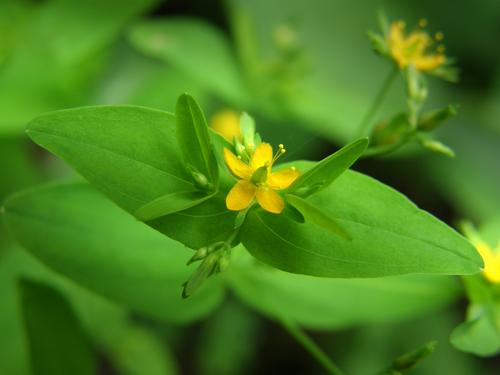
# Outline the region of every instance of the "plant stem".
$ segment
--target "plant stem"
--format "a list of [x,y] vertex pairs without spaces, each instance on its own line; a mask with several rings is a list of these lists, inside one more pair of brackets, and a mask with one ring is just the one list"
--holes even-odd
[[344,375],[344,374],[323,351],[313,340],[302,331],[298,325],[287,320],[282,319],[281,321],[283,326],[313,357],[327,370],[329,374],[334,375]]
[[358,127],[358,135],[361,137],[367,135],[371,130],[369,126],[371,121],[385,98],[395,79],[397,75],[398,71],[397,65],[394,67],[384,81],[380,89],[367,113],[366,113]]

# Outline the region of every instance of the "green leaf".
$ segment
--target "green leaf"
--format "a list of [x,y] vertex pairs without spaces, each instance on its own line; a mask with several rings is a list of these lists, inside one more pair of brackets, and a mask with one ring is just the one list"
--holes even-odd
[[175,112],[177,140],[185,161],[190,168],[194,168],[195,172],[200,173],[205,177],[212,186],[205,189],[207,191],[215,191],[218,186],[218,170],[217,161],[215,157],[209,134],[207,122],[201,109],[193,98],[187,94],[183,94],[178,99]]
[[334,234],[342,237],[347,240],[351,240],[349,234],[333,219],[317,207],[312,204],[308,201],[297,196],[290,194],[286,195],[287,202],[297,209],[303,216],[306,221],[309,221],[329,231]]
[[[415,273],[438,274],[473,274],[479,272],[482,265],[482,259],[471,244],[452,229],[429,214],[420,210],[405,197],[394,190],[371,178],[348,170],[338,178],[336,182],[321,192],[309,198],[312,204],[321,208],[329,216],[341,224],[353,241],[348,241],[327,232],[313,223],[298,223],[284,215],[274,215],[259,209],[251,210],[241,230],[241,242],[256,258],[277,268],[290,272],[326,277],[375,277]],[[301,170],[307,170],[311,163],[293,163]]]
[[124,212],[87,184],[73,183],[41,187],[12,196],[5,204],[5,220],[19,242],[37,258],[51,268],[87,288],[135,310],[163,320],[178,322],[187,322],[204,316],[218,304],[223,295],[217,278],[208,281],[195,296],[186,301],[181,300],[181,285],[193,271],[193,267],[186,267],[186,263],[192,254],[180,244],[153,230]]
[[229,43],[224,34],[212,26],[199,20],[184,18],[148,21],[137,24],[131,31],[130,38],[133,45],[147,55],[158,58],[181,69],[196,78],[210,90],[232,102],[242,103],[248,100],[247,89],[245,85],[236,60]]
[[29,341],[29,346],[32,374],[37,375],[65,375],[69,374],[82,375],[97,374],[97,364],[93,351],[72,309],[62,295],[50,287],[37,282],[24,279],[20,281],[21,303],[26,331]]
[[169,113],[135,106],[97,106],[58,111],[39,116],[30,122],[27,128],[28,135],[37,143],[72,165],[79,173],[107,195],[120,206],[131,213],[160,197],[174,193],[181,193],[193,190],[192,178],[185,169],[177,144],[175,131],[174,116]]
[[226,190],[218,193],[209,199],[194,207],[149,221],[147,224],[161,232],[193,249],[198,249],[204,246],[220,241],[226,240],[234,230],[235,220],[238,212],[228,210],[225,204]]
[[408,353],[404,354],[399,357],[395,359],[390,368],[387,369],[380,373],[382,375],[399,375],[412,370],[418,366],[419,366],[422,361],[426,359],[429,355],[433,353],[437,345],[437,341],[432,341],[417,349]]
[[197,190],[189,191],[169,194],[156,199],[149,203],[148,203],[137,210],[134,215],[139,219],[143,221],[148,221],[193,207],[213,197],[215,194],[207,195]]
[[170,352],[161,338],[138,326],[132,327],[125,331],[121,337],[112,358],[114,362],[120,365],[119,370],[121,375],[136,375],[140,374],[157,375],[173,375],[178,373],[177,366],[174,355]]
[[496,306],[496,317],[493,317],[485,311],[485,306],[477,305],[470,307],[477,311],[473,314],[477,316],[461,324],[455,328],[451,335],[450,340],[454,347],[462,351],[472,353],[481,356],[491,356],[500,353],[500,329],[494,321],[500,319],[500,306]]
[[330,184],[354,163],[363,153],[368,145],[368,138],[363,138],[348,144],[338,151],[324,159],[299,177],[288,189],[288,193],[298,195],[305,198],[310,195],[320,191],[325,188]]
[[6,18],[7,30],[2,30],[2,40],[4,35],[13,39],[0,42],[9,46],[8,64],[2,64],[0,71],[0,86],[5,89],[0,92],[0,132],[18,134],[29,120],[38,114],[60,108],[75,106],[88,101],[89,92],[98,75],[99,70],[106,59],[105,50],[112,42],[118,38],[124,27],[133,18],[151,8],[158,0],[111,0],[107,1],[90,0],[82,2],[74,3],[67,1],[48,1],[38,4],[23,0],[17,11],[13,11],[13,6],[1,7],[0,12]]
[[224,274],[238,298],[258,311],[273,319],[286,319],[296,322],[302,326],[315,329],[336,329],[369,324],[378,324],[409,319],[437,311],[453,303],[460,295],[459,285],[451,277],[415,275],[370,279],[332,279],[293,274],[281,271],[258,262],[242,248],[235,248],[232,253],[231,265]]
[[[75,284],[66,277],[57,275],[39,262],[30,254],[20,247],[12,245],[1,249],[0,272],[0,330],[0,345],[3,349],[0,353],[0,374],[29,374],[27,367],[29,361],[22,319],[18,306],[19,299],[18,286],[19,278],[30,278],[51,286],[63,294],[70,303],[83,327],[91,338],[94,346],[109,359],[114,369],[119,373],[125,375],[134,375],[138,373],[132,370],[142,367],[147,374],[173,374],[173,371],[153,372],[154,369],[169,369],[173,367],[173,360],[168,355],[168,350],[163,343],[155,345],[156,338],[150,333],[136,326],[129,321],[129,312],[108,300]],[[140,330],[144,339],[140,339],[136,332]],[[149,345],[145,336],[150,336]],[[161,358],[156,353],[162,353]],[[134,343],[130,342],[133,338]]]

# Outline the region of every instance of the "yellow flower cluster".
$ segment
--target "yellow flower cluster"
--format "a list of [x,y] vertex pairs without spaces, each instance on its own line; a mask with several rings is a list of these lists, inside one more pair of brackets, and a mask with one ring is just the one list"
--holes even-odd
[[[412,31],[407,35],[405,35],[405,23],[402,21],[394,21],[390,26],[388,37],[388,42],[390,53],[392,57],[398,65],[401,70],[409,65],[413,65],[417,70],[425,72],[433,70],[440,66],[445,62],[444,47],[440,46],[436,49],[434,53],[429,53],[429,48],[434,44],[434,40],[426,32],[421,29]],[[443,33],[437,33],[435,39],[439,40],[443,39]],[[424,27],[426,23],[422,20],[420,25]]]

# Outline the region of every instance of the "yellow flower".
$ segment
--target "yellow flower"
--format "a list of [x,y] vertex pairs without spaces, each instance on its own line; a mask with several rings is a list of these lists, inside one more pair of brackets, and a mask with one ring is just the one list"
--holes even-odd
[[484,268],[483,273],[486,279],[493,283],[500,283],[500,241],[495,251],[490,248],[485,242],[481,241],[477,241],[475,244],[477,250],[480,254],[483,259],[484,263]]
[[[398,65],[401,70],[411,64],[418,70],[424,72],[434,70],[445,62],[445,55],[443,54],[444,46],[438,46],[436,53],[427,53],[428,48],[433,44],[432,38],[425,32],[421,30],[414,30],[406,37],[404,33],[405,24],[401,21],[396,21],[391,24],[388,38],[388,42],[391,55]],[[442,40],[442,33],[438,33],[435,39]]]
[[261,143],[252,155],[249,164],[244,163],[242,160],[226,148],[224,150],[224,158],[227,165],[233,175],[239,179],[235,186],[231,189],[226,198],[226,205],[229,210],[238,211],[245,209],[256,199],[260,206],[267,211],[273,213],[278,214],[282,212],[284,208],[284,202],[281,197],[275,190],[285,189],[293,183],[299,174],[295,167],[288,168],[273,174],[272,167],[274,163],[285,151],[283,145],[279,145],[279,149],[274,158],[272,148],[268,143]]
[[234,139],[235,138],[241,141],[242,136],[240,128],[240,114],[232,110],[226,110],[218,111],[212,118],[210,123],[212,128],[217,132],[221,134],[225,139],[232,143],[233,143]]

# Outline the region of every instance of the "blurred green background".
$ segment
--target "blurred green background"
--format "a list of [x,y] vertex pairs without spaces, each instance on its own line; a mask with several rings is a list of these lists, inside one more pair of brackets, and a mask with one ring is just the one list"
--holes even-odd
[[[38,114],[58,109],[95,104],[135,104],[172,111],[179,93],[188,92],[198,99],[209,118],[221,109],[246,110],[254,116],[264,140],[287,145],[286,159],[320,159],[354,138],[357,126],[391,66],[372,52],[366,33],[377,29],[376,12],[382,9],[392,19],[405,19],[410,26],[424,16],[432,32],[444,31],[447,55],[455,58],[462,74],[458,85],[429,78],[430,93],[428,110],[452,103],[460,106],[459,115],[439,129],[439,138],[456,151],[454,160],[409,147],[385,159],[364,159],[354,167],[394,187],[423,208],[452,226],[463,217],[480,224],[500,216],[500,8],[497,0],[418,1],[324,0],[226,1],[92,0],[77,2],[66,0],[1,0],[0,5],[0,200],[16,191],[54,179],[73,177],[68,167],[31,143],[24,133],[25,124]],[[99,374],[320,374],[324,371],[275,321],[257,313],[228,293],[223,303],[203,319],[187,324],[166,323],[132,311],[90,292],[42,265],[12,240],[9,234],[0,224],[0,375],[29,374],[28,339],[22,317],[20,287],[24,292],[23,306],[38,306],[36,300],[27,298],[37,287],[22,279],[40,280],[64,294],[77,315],[95,353]],[[314,339],[350,374],[369,374],[387,366],[395,357],[433,339],[439,340],[438,349],[413,374],[497,374],[500,363],[497,358],[480,358],[458,351],[448,343],[449,333],[464,319],[466,300],[460,299],[452,305],[402,321],[356,325],[337,330],[310,330]],[[398,81],[377,116],[380,120],[405,105],[403,85]]]

